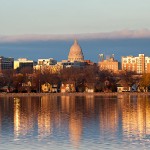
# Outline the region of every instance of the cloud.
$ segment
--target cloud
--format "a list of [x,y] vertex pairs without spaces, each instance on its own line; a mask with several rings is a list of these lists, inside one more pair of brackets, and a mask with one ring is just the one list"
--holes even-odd
[[17,42],[34,41],[40,41],[57,40],[63,40],[76,39],[74,38],[81,39],[125,39],[142,38],[150,38],[150,31],[149,29],[135,30],[128,30],[127,29],[123,30],[110,32],[94,33],[75,34],[48,34],[44,35],[36,34],[26,35],[22,35],[0,36],[0,43],[7,42]]

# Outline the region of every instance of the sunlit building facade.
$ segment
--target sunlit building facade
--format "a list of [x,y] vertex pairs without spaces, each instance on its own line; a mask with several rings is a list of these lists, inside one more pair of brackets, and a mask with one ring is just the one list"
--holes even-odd
[[52,58],[48,58],[50,59],[38,59],[38,61],[37,65],[41,66],[45,66],[54,65],[58,62]]
[[123,56],[122,59],[122,70],[128,71],[132,71],[137,73],[140,74],[146,73],[150,73],[150,57],[148,57],[143,54],[138,54],[140,55],[136,57],[132,56],[125,56],[127,57]]
[[62,65],[56,62],[58,61],[52,58],[47,58],[49,59],[38,59],[37,65],[34,66],[34,70],[40,70],[41,72],[46,71],[50,71],[48,72],[55,73],[60,72],[61,68],[62,70]]
[[19,58],[19,59],[14,61],[14,69],[18,69],[29,68],[33,68],[34,64],[34,61],[33,60],[29,60],[26,58]]
[[110,57],[104,60],[104,59],[103,55],[104,56],[102,53],[101,55],[103,58],[99,60],[101,61],[98,62],[99,69],[102,70],[112,70],[110,71],[118,72],[119,68],[119,62],[118,61],[114,59],[114,55],[113,55]]
[[63,68],[62,64],[56,63],[58,64],[52,65],[42,65],[44,66],[38,65],[34,66],[34,70],[40,70],[42,72],[47,71],[52,73],[56,73],[60,72]]

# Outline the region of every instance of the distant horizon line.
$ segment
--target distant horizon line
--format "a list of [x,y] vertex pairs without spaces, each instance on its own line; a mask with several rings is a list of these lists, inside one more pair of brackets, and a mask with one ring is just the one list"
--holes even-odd
[[108,32],[91,33],[87,33],[69,34],[29,34],[11,35],[0,35],[0,43],[18,42],[23,42],[36,41],[40,41],[57,40],[72,40],[76,39],[81,40],[99,39],[103,40],[124,39],[137,39],[150,38],[150,29],[132,30],[125,29],[123,30]]

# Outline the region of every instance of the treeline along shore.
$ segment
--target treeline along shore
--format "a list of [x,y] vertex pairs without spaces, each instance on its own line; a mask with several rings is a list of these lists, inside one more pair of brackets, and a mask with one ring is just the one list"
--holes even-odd
[[111,93],[113,92],[104,93],[106,92],[96,93],[98,92],[90,93],[81,93],[78,92],[74,93],[0,93],[0,97],[14,97],[12,98],[17,97],[35,97],[50,96],[126,96],[124,95],[129,96],[150,96],[150,93],[148,92],[143,92],[145,93],[141,92],[140,93],[138,92],[125,92],[121,93],[115,92]]
[[61,70],[56,72],[52,72],[47,69],[46,68],[41,71],[42,70],[34,70],[31,68],[24,68],[21,70],[4,70],[0,75],[0,91],[1,95],[5,95],[6,93],[10,93],[9,96],[13,93],[25,93],[35,95],[41,95],[41,93],[46,93],[44,94],[53,93],[66,93],[71,94],[82,93],[82,95],[89,93],[100,94],[100,95],[105,93],[128,92],[148,92],[150,88],[150,74],[137,74],[134,72],[125,71],[121,71],[116,73],[112,71],[108,70],[101,70],[96,66],[86,66],[88,67],[80,68],[65,68]]

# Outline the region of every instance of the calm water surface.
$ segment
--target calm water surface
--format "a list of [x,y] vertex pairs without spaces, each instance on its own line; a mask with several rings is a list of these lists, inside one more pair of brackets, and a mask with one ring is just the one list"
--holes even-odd
[[118,96],[85,96],[81,97],[77,96],[53,96],[12,98],[0,97],[0,150],[29,150],[31,149],[42,150],[56,149],[59,150],[90,150],[109,149],[113,150],[122,149],[150,149],[150,96],[126,96],[120,95]]

